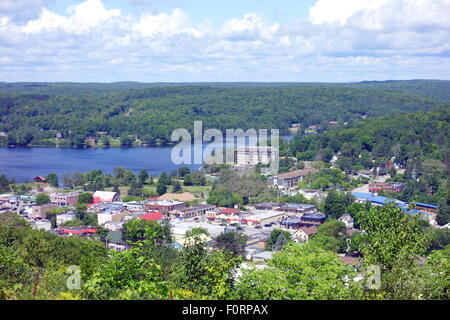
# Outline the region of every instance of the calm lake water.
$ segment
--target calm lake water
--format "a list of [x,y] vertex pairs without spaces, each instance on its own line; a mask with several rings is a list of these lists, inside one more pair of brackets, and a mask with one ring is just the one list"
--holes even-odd
[[[128,148],[98,148],[82,149],[60,148],[36,148],[18,147],[12,148],[4,147],[0,147],[0,174],[4,174],[9,178],[15,178],[17,182],[31,181],[38,175],[45,176],[51,173],[56,173],[60,179],[64,173],[85,172],[94,169],[99,169],[106,173],[113,173],[113,169],[118,166],[122,166],[136,173],[143,168],[147,168],[150,174],[159,175],[162,171],[171,172],[175,170],[180,166],[173,163],[171,159],[172,146],[166,146],[162,147]],[[197,170],[201,165],[187,165],[192,170]],[[290,140],[292,136],[282,137],[286,140]]]

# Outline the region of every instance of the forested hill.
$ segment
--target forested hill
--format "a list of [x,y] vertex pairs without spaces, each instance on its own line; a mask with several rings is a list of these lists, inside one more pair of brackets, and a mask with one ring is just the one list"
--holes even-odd
[[374,88],[382,90],[391,90],[408,92],[430,97],[450,102],[450,81],[442,80],[407,80],[403,81],[365,81],[354,85],[357,87]]
[[393,160],[405,169],[404,175],[396,175],[389,172],[395,181],[400,181],[408,183],[406,189],[396,197],[402,200],[424,202],[439,205],[450,215],[450,203],[445,202],[448,197],[449,188],[450,156],[450,106],[445,106],[432,111],[424,112],[407,113],[364,120],[346,127],[333,129],[321,134],[307,137],[297,136],[290,142],[290,152],[295,155],[301,160],[315,160],[330,161],[335,153],[340,155],[335,165],[347,173],[355,173],[361,169],[371,169],[377,166],[387,171],[387,164]]
[[148,84],[133,82],[120,82],[108,84],[92,83],[88,84],[72,83],[0,83],[0,132],[5,132],[7,136],[0,136],[0,144],[27,145],[54,145],[56,132],[63,135],[62,143],[74,146],[82,146],[86,137],[96,136],[97,132],[107,132],[111,138],[127,135],[137,135],[139,139],[145,143],[168,142],[172,131],[177,128],[192,128],[194,120],[203,120],[205,128],[212,127],[223,130],[230,128],[276,128],[285,134],[292,123],[300,123],[303,128],[316,124],[322,131],[327,129],[329,121],[338,121],[341,126],[346,122],[352,123],[366,117],[375,117],[399,113],[431,110],[445,104],[444,100],[401,90],[373,88],[374,84],[286,84],[218,83],[191,85],[193,84]]

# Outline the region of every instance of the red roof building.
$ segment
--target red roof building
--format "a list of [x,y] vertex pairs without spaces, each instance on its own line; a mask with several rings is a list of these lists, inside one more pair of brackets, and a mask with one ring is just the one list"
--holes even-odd
[[47,182],[46,181],[46,180],[45,178],[41,176],[38,176],[34,178],[34,182],[43,183]]
[[152,213],[146,214],[138,217],[140,218],[140,219],[148,221],[156,221],[162,219],[164,217],[162,213],[160,212],[154,212]]
[[220,214],[229,215],[233,215],[237,214],[236,215],[240,213],[240,210],[232,208],[225,208],[220,211]]

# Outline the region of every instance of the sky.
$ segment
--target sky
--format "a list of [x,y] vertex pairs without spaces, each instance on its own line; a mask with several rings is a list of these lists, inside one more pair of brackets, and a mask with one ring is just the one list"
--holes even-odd
[[104,82],[127,81],[156,82],[228,82],[241,81],[264,82],[344,82],[370,80],[411,79],[450,79],[450,0],[225,0],[0,0],[0,81],[43,81]]

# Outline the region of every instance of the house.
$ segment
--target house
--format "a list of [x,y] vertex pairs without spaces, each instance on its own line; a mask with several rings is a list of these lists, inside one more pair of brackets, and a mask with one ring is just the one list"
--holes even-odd
[[373,174],[373,170],[369,170],[363,169],[362,170],[358,170],[357,175],[357,177],[361,177],[369,179],[372,179],[374,175]]
[[264,263],[271,259],[274,253],[275,252],[269,251],[262,251],[262,252],[255,254],[252,257],[252,261],[256,263]]
[[78,192],[69,192],[65,193],[54,193],[50,194],[50,198],[51,202],[52,203],[58,206],[74,206],[77,204],[78,198],[78,196],[81,194]]
[[123,236],[122,232],[114,231],[109,231],[106,237],[106,244],[109,249],[112,249],[116,251],[124,251],[129,249],[130,245],[124,240],[123,241]]
[[47,211],[48,212],[53,208],[57,207],[56,205],[52,204],[46,204],[42,205],[32,206],[32,217],[34,218],[38,218],[45,219],[47,215]]
[[122,228],[125,222],[123,221],[108,221],[110,222],[106,222],[103,226],[104,228],[114,232],[118,232],[118,231],[122,230]]
[[128,212],[124,211],[120,212],[121,211],[104,211],[106,212],[98,213],[97,216],[97,221],[98,225],[103,225],[108,222],[116,222],[124,220],[124,219]]
[[343,221],[341,222],[345,223],[347,229],[351,229],[350,230],[354,228],[354,219],[348,214],[344,214],[337,220]]
[[76,215],[73,213],[70,214],[68,213],[64,214],[61,214],[56,216],[56,222],[58,226],[59,226],[68,221],[71,221],[76,219]]
[[200,242],[201,243],[207,243],[212,241],[212,239],[206,235],[202,233],[203,234],[195,235],[197,236],[186,237],[178,240],[175,242],[179,244],[181,248],[186,247],[188,247]]
[[308,242],[311,236],[317,233],[317,227],[315,226],[308,226],[310,227],[305,226],[296,230],[292,235],[294,240],[296,240],[300,242]]
[[128,211],[133,212],[141,212],[145,211],[145,207],[143,203],[137,202],[129,202],[124,204]]
[[37,183],[45,183],[46,181],[46,179],[45,178],[41,176],[38,176],[34,178],[33,181]]
[[373,182],[369,183],[369,192],[374,193],[378,192],[379,191],[386,191],[399,193],[404,190],[405,184],[406,183],[400,182]]
[[290,172],[282,173],[275,176],[268,177],[268,182],[269,186],[288,187],[296,186],[298,181],[300,181],[309,174],[316,173],[320,171],[314,168],[304,168],[306,169],[302,169]]
[[252,146],[240,146],[236,148],[234,155],[234,164],[237,166],[254,166],[260,163],[263,164],[269,164],[272,159],[278,159],[278,150],[272,147]]
[[97,191],[93,194],[94,202],[95,202],[96,197],[99,201],[100,202],[116,202],[121,200],[120,195],[120,194],[116,192],[101,191]]
[[306,198],[310,200],[316,198],[320,198],[324,196],[324,194],[322,190],[314,189],[302,189],[304,190],[299,190],[299,194],[303,195]]
[[42,221],[37,221],[33,222],[32,227],[34,229],[47,231],[51,230],[51,222],[46,220],[40,220]]
[[58,228],[54,229],[55,233],[62,236],[75,236],[73,235],[82,236],[89,236],[97,233],[98,229],[94,227],[88,226],[79,226],[75,227],[68,227]]

